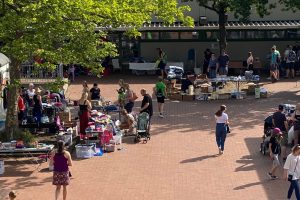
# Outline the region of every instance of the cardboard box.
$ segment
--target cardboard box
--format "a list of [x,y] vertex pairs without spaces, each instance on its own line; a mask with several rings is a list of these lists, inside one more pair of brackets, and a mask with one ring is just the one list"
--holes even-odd
[[195,99],[195,95],[182,95],[182,100],[185,101],[194,101]]
[[170,95],[169,98],[171,100],[183,101],[182,100],[182,95],[179,93],[174,93]]
[[268,97],[268,93],[266,92],[261,92],[260,94],[260,98],[267,98]]
[[60,112],[56,114],[60,117],[60,119],[61,121],[66,123],[67,122],[71,122],[71,112],[69,111],[67,112]]

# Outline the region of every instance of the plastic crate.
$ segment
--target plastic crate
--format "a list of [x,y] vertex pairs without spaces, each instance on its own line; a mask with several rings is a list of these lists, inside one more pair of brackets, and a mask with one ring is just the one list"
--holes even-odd
[[76,150],[76,157],[79,158],[89,158],[93,157],[95,153],[94,148],[95,150],[95,146],[91,144],[92,145],[82,145],[80,144],[75,146]]

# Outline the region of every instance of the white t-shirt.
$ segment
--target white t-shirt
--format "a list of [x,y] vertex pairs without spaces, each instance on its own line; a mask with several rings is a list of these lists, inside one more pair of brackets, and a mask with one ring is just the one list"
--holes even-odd
[[228,120],[228,115],[227,114],[223,112],[221,116],[219,117],[220,116],[215,116],[216,122],[217,123],[226,123]]
[[[300,156],[294,156],[293,154],[289,154],[284,165],[284,169],[287,169],[288,170],[288,174],[294,175],[293,176],[293,180],[296,180],[300,178]],[[297,162],[298,159],[298,164]],[[297,167],[296,165],[297,163]]]
[[28,88],[27,93],[29,97],[33,97],[35,94],[35,90],[34,88],[31,92]]

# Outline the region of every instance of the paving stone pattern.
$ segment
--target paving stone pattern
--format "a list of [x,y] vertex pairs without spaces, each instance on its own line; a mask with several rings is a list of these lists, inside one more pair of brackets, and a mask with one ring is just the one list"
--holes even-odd
[[[257,100],[250,98],[243,100],[223,100],[207,102],[196,101],[190,102],[178,102],[166,101],[166,116],[163,120],[158,117],[156,101],[154,102],[155,110],[151,131],[152,139],[146,144],[133,144],[133,138],[126,138],[123,150],[84,160],[74,160],[74,165],[71,169],[73,176],[71,184],[68,188],[68,199],[73,200],[89,199],[94,200],[201,200],[233,200],[237,199],[254,200],[274,200],[285,199],[288,187],[288,183],[281,180],[269,180],[266,174],[270,168],[271,162],[268,156],[263,156],[259,151],[259,146],[262,134],[263,120],[269,113],[273,112],[278,104],[283,102],[290,103],[296,103],[300,86],[296,87],[295,81],[291,82],[286,81],[265,85],[273,94],[270,98]],[[47,163],[42,164],[39,171],[32,165],[10,161],[6,161],[6,173],[0,179],[0,199],[3,199],[10,189],[14,189],[18,191],[20,199],[27,200],[54,199],[54,192],[55,188],[51,183],[53,174],[47,170]],[[86,79],[90,86],[97,81],[105,98],[114,101],[117,95],[116,91],[118,79],[122,77],[138,95],[141,88],[146,88],[151,94],[155,81],[155,77],[140,77],[129,75],[114,75],[107,78],[98,79],[91,77],[81,77],[69,87],[67,94],[71,99],[79,99],[82,89],[81,82]],[[227,105],[232,132],[227,136],[224,155],[218,156],[218,150],[215,143],[215,130],[214,113],[222,103]],[[140,106],[141,96],[135,104],[135,110]],[[277,175],[281,177],[282,170],[279,170]]]

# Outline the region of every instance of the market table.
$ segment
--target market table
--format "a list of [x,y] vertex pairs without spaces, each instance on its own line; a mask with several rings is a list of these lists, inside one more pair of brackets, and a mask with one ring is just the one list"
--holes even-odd
[[[133,71],[134,74],[138,75],[140,74],[136,71],[156,71],[158,69],[156,63],[152,62],[154,63],[129,63],[129,69]],[[182,62],[168,62],[166,66],[167,69],[170,66],[174,66],[183,67],[184,65],[184,63]]]
[[[0,149],[0,157],[10,158],[21,157],[31,158],[35,158],[42,155],[46,155],[44,157],[47,162],[47,159],[54,148],[54,145],[44,145],[38,148],[10,148]],[[38,168],[40,164],[36,158],[34,161],[30,161],[33,163],[39,165],[35,168],[37,169]],[[16,159],[16,161],[18,161],[23,162],[21,161]]]

